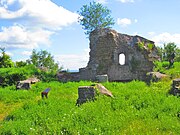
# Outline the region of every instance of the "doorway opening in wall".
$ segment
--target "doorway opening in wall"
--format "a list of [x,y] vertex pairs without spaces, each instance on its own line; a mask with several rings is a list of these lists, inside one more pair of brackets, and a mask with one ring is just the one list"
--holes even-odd
[[119,53],[119,64],[121,65],[125,65],[125,54],[121,53],[120,55]]

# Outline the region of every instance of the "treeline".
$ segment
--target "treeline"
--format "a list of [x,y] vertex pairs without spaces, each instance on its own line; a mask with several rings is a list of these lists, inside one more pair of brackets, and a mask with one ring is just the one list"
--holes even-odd
[[63,68],[60,67],[59,69],[58,63],[55,62],[54,58],[50,53],[45,50],[38,51],[34,50],[33,50],[31,55],[29,59],[25,61],[23,61],[13,62],[10,56],[6,53],[4,48],[0,48],[1,52],[0,59],[0,86],[6,86],[13,85],[17,83],[17,81],[24,80],[30,77],[36,77],[43,81],[49,82],[48,81],[56,80],[56,73]]
[[157,47],[158,49],[158,53],[161,59],[161,61],[169,61],[171,57],[174,57],[174,61],[179,62],[180,62],[180,48],[178,48],[176,44],[172,42],[166,44],[164,44],[163,47]]

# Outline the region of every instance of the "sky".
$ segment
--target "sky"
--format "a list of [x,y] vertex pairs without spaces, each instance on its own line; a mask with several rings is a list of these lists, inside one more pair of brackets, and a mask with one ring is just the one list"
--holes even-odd
[[[78,15],[77,11],[84,5],[89,4],[92,0],[0,0],[0,47],[5,47],[7,55],[10,55],[13,61],[24,61],[30,58],[33,49],[39,50],[45,50],[49,52],[53,55],[56,62],[66,70],[77,70],[80,68],[86,67],[89,59],[89,40],[84,33],[85,32],[82,27],[78,22]],[[174,42],[180,48],[180,17],[179,13],[180,7],[180,0],[94,0],[102,4],[111,10],[111,15],[114,19],[115,25],[111,28],[120,33],[131,35],[138,35],[151,40],[154,41],[156,46],[161,46],[165,43]]]

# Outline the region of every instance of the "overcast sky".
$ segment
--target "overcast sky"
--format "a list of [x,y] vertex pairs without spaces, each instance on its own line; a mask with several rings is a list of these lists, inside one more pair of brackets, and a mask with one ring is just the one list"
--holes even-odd
[[[77,22],[78,15],[77,12],[84,4],[89,4],[90,0],[0,0],[0,46],[6,48],[6,51],[14,61],[24,60],[29,59],[32,49],[41,50],[46,50],[52,54],[57,62],[66,69],[75,70],[86,66],[89,59],[89,41],[82,28]],[[180,19],[179,13],[180,5],[180,0],[95,0],[100,3],[101,3],[112,11],[112,16],[116,23],[112,28],[121,33],[132,35],[139,35],[154,41],[157,46],[170,42],[175,42],[178,47],[180,47],[180,27],[179,29]]]

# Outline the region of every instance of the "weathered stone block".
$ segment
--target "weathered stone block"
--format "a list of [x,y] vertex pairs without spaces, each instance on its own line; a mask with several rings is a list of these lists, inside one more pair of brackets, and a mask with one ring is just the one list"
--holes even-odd
[[101,94],[111,97],[113,97],[112,93],[101,84],[96,84],[96,86],[95,86]]
[[31,87],[31,82],[29,81],[18,81],[16,87],[17,90],[24,89],[29,90]]
[[80,86],[78,89],[78,98],[76,104],[79,105],[84,103],[88,101],[92,101],[96,98],[94,97],[100,94],[108,96],[113,98],[114,97],[111,92],[102,85],[103,84],[98,83],[90,86]]
[[31,84],[35,84],[35,83],[40,81],[40,80],[34,77],[35,78],[30,78],[26,80],[20,81],[17,82],[16,87],[17,90],[24,89],[29,90],[31,88]]
[[82,86],[78,87],[78,97],[76,105],[77,103],[78,105],[81,104],[85,103],[85,102],[94,100],[95,96],[95,88],[92,86]]
[[174,79],[172,84],[172,88],[170,92],[170,93],[174,95],[178,95],[179,97],[180,93],[180,78],[176,78],[178,79]]
[[97,75],[96,77],[96,81],[99,82],[107,82],[108,80],[108,75],[106,74],[104,75]]
[[164,78],[167,78],[168,76],[168,75],[160,73],[161,72],[148,72],[147,75],[149,81],[157,82],[158,81]]

